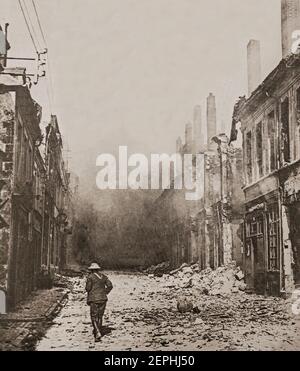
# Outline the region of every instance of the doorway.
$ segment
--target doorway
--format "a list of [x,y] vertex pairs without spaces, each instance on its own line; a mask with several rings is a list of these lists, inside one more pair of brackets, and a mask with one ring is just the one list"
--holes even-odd
[[290,213],[291,233],[291,237],[293,253],[293,269],[294,281],[297,288],[299,288],[300,286],[300,221],[300,203],[296,203],[298,204],[290,208]]
[[246,245],[245,258],[245,268],[246,282],[249,290],[254,291],[259,294],[264,294],[266,287],[265,253],[264,219],[263,214],[257,215],[247,219],[246,224]]

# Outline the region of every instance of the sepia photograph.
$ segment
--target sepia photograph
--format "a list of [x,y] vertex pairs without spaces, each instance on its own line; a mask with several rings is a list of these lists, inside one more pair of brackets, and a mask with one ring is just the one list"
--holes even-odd
[[0,352],[99,352],[99,364],[108,367],[132,368],[155,367],[199,368],[203,352],[300,352],[300,0],[0,0]]

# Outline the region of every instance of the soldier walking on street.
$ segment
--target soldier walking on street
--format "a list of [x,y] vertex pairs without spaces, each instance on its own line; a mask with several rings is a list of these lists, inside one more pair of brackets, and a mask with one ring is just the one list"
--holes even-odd
[[100,342],[102,335],[102,331],[103,317],[108,299],[107,296],[113,288],[112,284],[108,277],[101,272],[101,267],[96,263],[94,263],[88,268],[90,273],[87,279],[86,286],[86,290],[88,294],[87,303],[90,307],[90,312],[93,329],[93,332],[96,342]]

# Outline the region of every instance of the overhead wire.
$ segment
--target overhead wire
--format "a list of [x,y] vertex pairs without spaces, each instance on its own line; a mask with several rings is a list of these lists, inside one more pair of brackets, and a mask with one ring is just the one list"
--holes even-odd
[[29,23],[31,27],[33,34],[36,40],[37,44],[39,48],[39,51],[42,51],[42,49],[41,45],[39,41],[39,39],[35,30],[35,28],[32,21],[29,10],[28,9],[27,5],[25,0],[23,0],[24,5],[25,9],[26,12],[28,17]]
[[[36,21],[32,22],[32,17],[30,14],[29,8],[26,3],[26,0],[18,0],[19,5],[25,21],[28,31],[36,53],[40,56],[43,49],[39,40],[41,40],[44,45],[46,52],[46,92],[49,103],[49,107],[52,115],[53,111],[54,99],[54,86],[53,82],[51,64],[48,46],[46,35],[43,28],[42,23],[35,0],[31,0],[32,6],[31,8],[33,9],[36,19]],[[35,25],[38,25],[39,32],[36,31]],[[38,37],[38,32],[40,35],[40,37]]]
[[32,3],[35,13],[38,23],[41,34],[41,35],[47,49],[47,44],[45,34],[42,27],[39,15],[37,9],[36,4],[34,0],[32,0]]
[[29,23],[26,16],[25,11],[22,4],[21,0],[18,0],[19,5],[24,19],[32,42],[35,50],[37,54],[39,53],[37,45],[35,41],[29,25]]
[[[49,55],[49,51],[44,30],[43,29],[41,20],[39,15],[37,6],[35,1],[31,0],[32,6],[36,19],[37,23],[35,22],[38,26],[39,32],[45,48],[46,52],[46,70],[47,68],[46,75],[46,92],[49,103],[49,107],[52,114],[53,113],[54,93],[53,83]],[[40,48],[42,51],[41,45],[31,18],[29,10],[26,4],[25,0],[24,0],[24,6],[26,9],[29,22],[27,20],[27,24],[31,23],[30,24],[33,30],[32,33],[35,34],[31,36],[33,40],[35,35],[35,37]],[[30,31],[29,24],[28,26]],[[26,15],[25,18],[26,20]]]
[[43,29],[41,20],[39,14],[36,4],[35,0],[31,0],[39,28],[43,41],[47,50],[47,65],[46,63],[47,69],[46,79],[47,81],[47,93],[52,102],[51,105],[52,107],[54,100],[54,92],[52,74],[50,58],[48,46],[46,39],[45,33]]

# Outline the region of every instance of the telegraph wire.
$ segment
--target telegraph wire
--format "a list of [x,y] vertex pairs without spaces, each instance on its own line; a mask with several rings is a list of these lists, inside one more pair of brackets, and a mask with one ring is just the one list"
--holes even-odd
[[[49,106],[51,114],[53,114],[53,101],[50,90],[49,83],[46,82],[46,90],[49,103]],[[48,79],[47,80],[48,82]]]
[[38,50],[37,45],[35,41],[29,25],[28,21],[26,17],[25,11],[22,5],[21,0],[18,0],[19,5],[25,21],[29,34],[34,47],[37,54],[39,53]]
[[31,26],[32,31],[34,36],[35,36],[36,41],[40,51],[42,51],[42,48],[40,44],[39,39],[37,36],[37,34],[35,30],[35,28],[32,22],[29,10],[28,9],[27,5],[25,0],[23,0],[24,5],[26,13],[27,13],[28,19]]
[[39,27],[42,37],[43,40],[46,48],[47,48],[47,44],[45,34],[42,27],[39,15],[37,9],[35,2],[35,0],[32,0],[32,3],[35,13],[38,23]]
[[41,20],[39,15],[37,6],[34,0],[32,0],[32,7],[34,11],[40,33],[42,39],[46,50],[47,60],[46,66],[47,70],[46,77],[46,91],[49,102],[49,106],[51,113],[53,113],[54,95],[53,81],[52,79],[51,66],[49,52],[48,45],[46,39],[45,33],[43,29]]
[[[43,29],[41,20],[38,11],[38,9],[34,0],[32,0],[32,6],[37,22],[40,33],[46,50],[47,60],[46,67],[47,71],[46,76],[46,92],[49,104],[49,107],[52,115],[53,112],[54,96],[54,92],[53,83],[51,69],[49,53],[45,33]],[[40,59],[40,54],[39,50],[42,51],[42,48],[36,31],[30,15],[29,9],[27,5],[25,0],[23,0],[23,6],[21,0],[18,0],[28,31],[36,52]]]
[[50,91],[51,97],[52,97],[52,101],[54,104],[54,91],[52,75],[51,70],[51,65],[49,55],[49,51],[48,49],[47,58],[47,67],[48,77],[46,73],[46,78],[48,82],[48,84],[47,84]]
[[50,59],[49,51],[48,46],[46,39],[45,33],[43,29],[42,24],[35,1],[36,0],[32,0],[32,4],[35,14],[41,35],[47,51],[47,72],[46,76],[47,82],[47,93],[50,100],[51,98],[51,106],[53,105],[54,101],[54,92],[52,75]]

